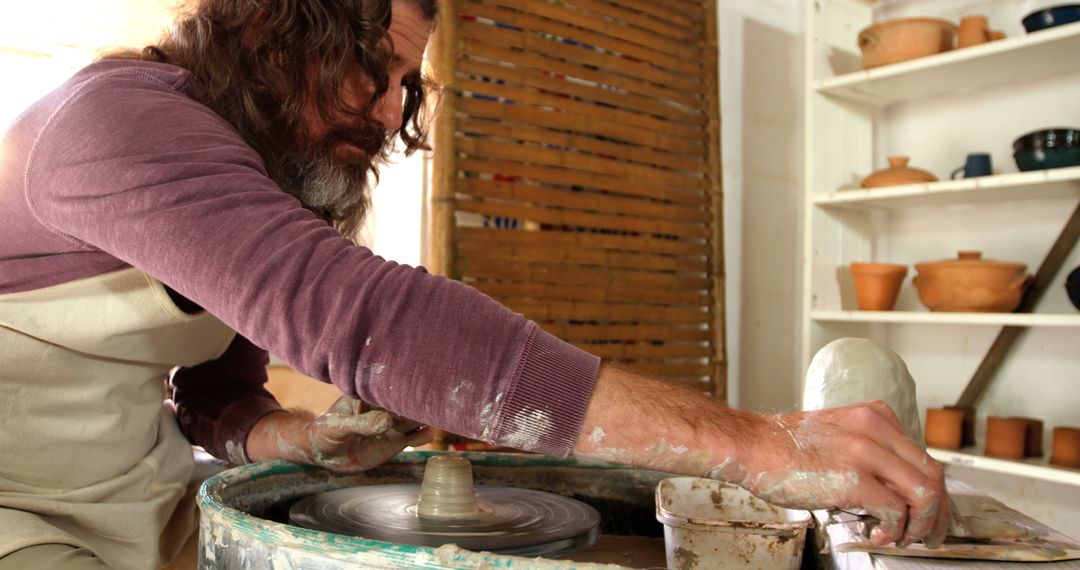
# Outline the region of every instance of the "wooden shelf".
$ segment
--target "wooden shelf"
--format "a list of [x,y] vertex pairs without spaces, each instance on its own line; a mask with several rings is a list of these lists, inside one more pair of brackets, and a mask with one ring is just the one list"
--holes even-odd
[[1031,459],[1020,461],[1008,460],[986,457],[980,448],[966,448],[959,450],[947,450],[928,448],[928,453],[935,459],[943,464],[961,466],[981,470],[1001,473],[1065,484],[1080,486],[1080,470],[1053,466],[1048,463],[1048,457]]
[[813,87],[818,93],[851,100],[873,106],[882,107],[902,101],[1014,82],[1021,83],[1080,70],[1080,23],[1074,23],[1030,34],[1023,35],[868,70],[851,73],[815,82]]
[[1080,327],[1080,314],[1029,314],[1007,313],[947,313],[891,311],[840,311],[816,310],[811,312],[811,318],[817,322],[851,322],[874,323],[963,325],[1012,326],[1033,327]]
[[878,209],[896,209],[918,207],[941,207],[1043,199],[1072,198],[1080,197],[1080,167],[1065,168],[1006,174],[967,179],[942,181],[932,183],[904,185],[872,189],[855,189],[816,194],[812,198],[812,203],[821,207],[832,207]]

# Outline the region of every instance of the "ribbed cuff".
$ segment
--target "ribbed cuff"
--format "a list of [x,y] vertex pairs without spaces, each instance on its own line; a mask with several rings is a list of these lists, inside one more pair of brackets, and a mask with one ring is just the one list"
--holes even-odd
[[518,372],[508,390],[494,423],[493,439],[495,444],[562,457],[569,455],[572,451],[599,374],[600,359],[561,340],[537,327],[523,353]]
[[268,414],[282,409],[279,403],[272,398],[254,397],[232,403],[222,411],[221,418],[216,426],[213,444],[214,449],[210,450],[211,454],[237,465],[242,465],[250,462],[246,452],[246,444],[248,435],[257,421]]

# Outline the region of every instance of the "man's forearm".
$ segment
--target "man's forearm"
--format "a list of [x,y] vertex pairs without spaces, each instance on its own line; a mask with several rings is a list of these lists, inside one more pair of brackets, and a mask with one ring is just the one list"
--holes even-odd
[[754,437],[754,426],[762,421],[760,416],[736,410],[696,392],[648,378],[604,364],[575,446],[576,455],[671,472],[710,477],[739,483],[743,474],[740,469],[740,446]]

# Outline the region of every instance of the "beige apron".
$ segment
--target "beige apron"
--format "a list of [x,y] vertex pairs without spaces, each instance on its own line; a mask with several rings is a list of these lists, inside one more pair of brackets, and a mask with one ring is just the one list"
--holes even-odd
[[175,307],[162,284],[138,269],[129,269],[27,292],[0,296],[0,557],[27,546],[56,543],[87,548],[112,568],[145,570],[162,566],[177,552],[197,524],[194,504],[181,504],[193,467],[192,451],[163,402],[165,377],[174,365],[194,365],[220,356],[236,334],[207,312],[189,316]]

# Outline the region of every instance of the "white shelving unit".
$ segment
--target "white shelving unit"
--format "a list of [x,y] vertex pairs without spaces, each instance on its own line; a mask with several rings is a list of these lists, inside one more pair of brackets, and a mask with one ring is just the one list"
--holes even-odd
[[[801,338],[801,356],[804,367],[820,347],[842,336],[861,336],[882,341],[902,354],[917,382],[922,409],[954,404],[1001,326],[1026,327],[1029,332],[1013,349],[978,410],[977,438],[984,416],[1005,414],[1042,417],[1048,427],[1080,424],[1080,349],[1080,314],[1067,302],[1062,286],[1066,272],[1080,263],[1080,251],[1075,251],[1033,314],[977,313],[930,313],[920,303],[910,282],[917,262],[951,258],[960,250],[981,249],[987,258],[1024,262],[1033,274],[1080,199],[1080,167],[1019,173],[1010,154],[1013,139],[1038,128],[1080,127],[1080,23],[1027,35],[1018,22],[1033,4],[1026,0],[971,0],[959,3],[924,0],[807,0],[805,148]],[[858,32],[874,22],[903,17],[938,17],[958,22],[963,15],[988,14],[992,28],[1005,30],[1007,39],[864,71],[857,45]],[[847,266],[854,261],[904,262],[911,267],[895,312],[858,312]],[[975,448],[959,452],[931,450],[943,462],[994,473],[1074,486],[1080,494],[1080,471],[1047,466],[1045,461],[1012,462],[983,457]],[[932,171],[941,181],[866,190],[859,187],[860,179],[886,166],[885,156],[910,155],[912,166]],[[972,179],[948,180],[950,172],[971,152],[992,152],[995,175]],[[1049,388],[1046,394],[1033,393],[1037,387]]]
[[946,450],[930,448],[928,453],[941,463],[968,467],[1044,481],[1069,485],[1080,486],[1080,470],[1060,467],[1049,464],[1047,458],[1018,461],[993,458],[985,456],[982,448],[966,448],[959,450]]
[[886,311],[814,311],[810,317],[816,322],[883,323],[903,324],[997,326],[1046,327],[1071,327],[1080,328],[1080,315],[1034,314],[999,313],[945,313]]
[[1064,198],[1080,198],[1080,166],[1060,169],[996,175],[969,179],[941,181],[932,183],[904,185],[873,189],[850,189],[813,195],[810,200],[817,207],[854,208],[890,208],[937,207]]
[[1020,36],[873,69],[854,72],[815,81],[812,87],[820,93],[878,106],[884,106],[898,102],[994,85],[1001,81],[1003,70],[1008,70],[1010,81],[1019,82],[1029,81],[1052,75],[1073,72],[1076,68],[1075,55],[1080,52],[1080,22],[1043,31],[1037,34]]

